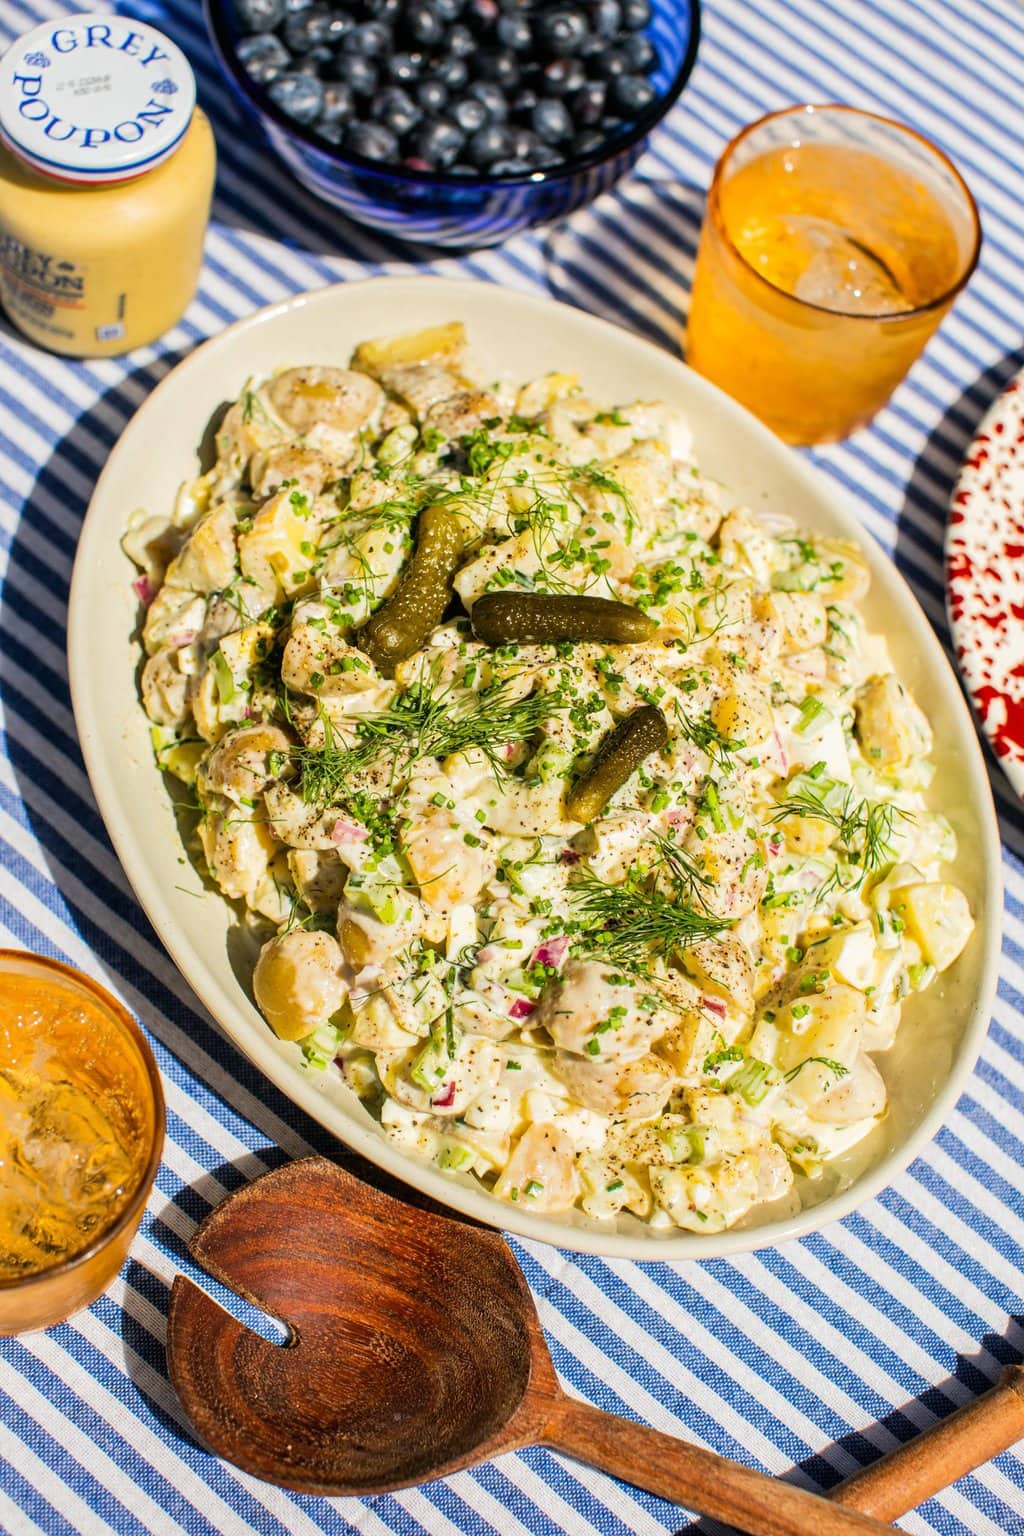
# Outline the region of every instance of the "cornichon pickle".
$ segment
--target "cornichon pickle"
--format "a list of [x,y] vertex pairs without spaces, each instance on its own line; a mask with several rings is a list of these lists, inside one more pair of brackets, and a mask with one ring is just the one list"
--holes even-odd
[[357,632],[357,641],[382,675],[392,677],[396,665],[414,653],[440,622],[452,592],[452,579],[458,566],[465,540],[464,527],[458,515],[436,504],[423,510],[418,521],[416,545],[406,570],[394,592]]
[[656,622],[635,607],[602,597],[512,592],[485,593],[473,604],[472,623],[475,634],[488,645],[499,645],[512,642],[533,643],[555,643],[565,641],[592,641],[631,645],[649,639],[657,629]]
[[650,753],[660,749],[668,739],[668,725],[660,709],[651,705],[643,705],[619,722],[603,741],[590,768],[571,790],[566,799],[566,810],[570,820],[588,824],[598,816],[616,790],[622,786]]

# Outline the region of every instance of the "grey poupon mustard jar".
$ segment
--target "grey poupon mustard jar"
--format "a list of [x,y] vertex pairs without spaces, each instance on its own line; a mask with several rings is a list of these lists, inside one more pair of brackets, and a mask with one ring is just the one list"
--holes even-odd
[[43,23],[14,42],[0,61],[0,300],[11,322],[37,344],[70,356],[93,357],[115,354],[155,340],[179,320],[197,287],[215,171],[215,146],[209,122],[197,105],[194,75],[181,49],[153,28],[124,16],[84,14]]

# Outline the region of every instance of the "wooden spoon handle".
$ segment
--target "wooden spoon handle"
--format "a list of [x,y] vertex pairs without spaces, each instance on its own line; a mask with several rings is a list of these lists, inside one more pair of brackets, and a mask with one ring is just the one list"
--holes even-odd
[[697,1513],[715,1518],[753,1536],[860,1536],[892,1530],[866,1515],[846,1508],[669,1435],[565,1397],[539,1442]]
[[1024,1438],[1024,1365],[1006,1367],[999,1384],[830,1491],[830,1500],[890,1522]]

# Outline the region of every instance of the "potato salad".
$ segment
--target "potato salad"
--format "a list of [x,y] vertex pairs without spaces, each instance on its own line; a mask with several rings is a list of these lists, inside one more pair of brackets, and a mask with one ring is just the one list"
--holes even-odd
[[950,824],[928,809],[930,725],[858,609],[870,580],[859,548],[744,508],[700,471],[685,418],[670,402],[594,402],[571,371],[517,385],[480,381],[459,323],[360,344],[347,366],[298,366],[249,380],[218,425],[212,468],[184,486],[170,515],[136,514],[125,538],[143,608],[141,689],[159,766],[186,786],[204,871],[262,941],[252,991],[266,1022],[311,1073],[340,1074],[395,1144],[524,1208],[711,1232],[785,1211],[887,1112],[883,1067],[906,1001],[954,963],[973,931],[968,903],[947,872],[957,853]]

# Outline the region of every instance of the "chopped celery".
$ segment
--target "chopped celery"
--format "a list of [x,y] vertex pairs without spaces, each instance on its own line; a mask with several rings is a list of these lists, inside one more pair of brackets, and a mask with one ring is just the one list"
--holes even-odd
[[811,695],[804,699],[800,707],[800,716],[793,728],[796,734],[817,736],[832,717],[831,712],[819,697]]
[[920,963],[907,966],[907,975],[911,989],[915,991],[923,990],[931,981],[936,973],[936,968],[928,963]]
[[450,1008],[442,1021],[435,1022],[431,1029],[431,1036],[417,1054],[410,1068],[410,1076],[417,1085],[429,1093],[440,1085],[453,1062],[455,1054],[454,1025]]
[[727,1085],[728,1091],[739,1094],[748,1105],[755,1106],[761,1103],[771,1088],[775,1086],[779,1079],[778,1073],[766,1062],[753,1058],[748,1058],[729,1079]]
[[236,691],[236,682],[227,661],[222,652],[218,650],[212,655],[210,663],[214,676],[219,702],[223,705],[227,705],[234,698]]
[[468,1167],[474,1162],[474,1153],[467,1148],[456,1143],[448,1143],[438,1152],[437,1161],[439,1168],[445,1171],[458,1171]]
[[672,1162],[697,1164],[703,1161],[705,1154],[705,1137],[706,1127],[699,1125],[656,1127],[656,1133]]
[[330,1023],[326,1023],[302,1040],[301,1047],[305,1065],[316,1070],[325,1070],[334,1060],[342,1041],[342,1031]]

